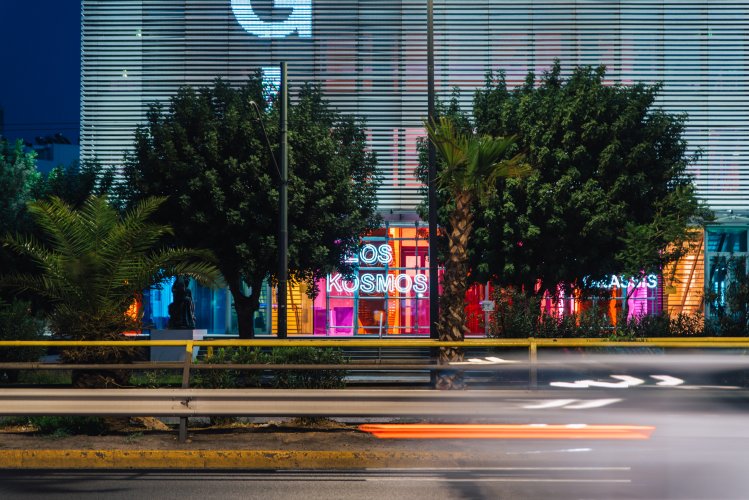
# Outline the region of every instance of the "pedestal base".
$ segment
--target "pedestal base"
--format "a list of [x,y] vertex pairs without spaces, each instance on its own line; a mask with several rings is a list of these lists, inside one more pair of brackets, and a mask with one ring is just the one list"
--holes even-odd
[[[208,334],[206,329],[169,329],[165,330],[151,330],[151,340],[202,340]],[[185,349],[179,346],[175,347],[167,346],[152,346],[150,349],[150,361],[166,362],[185,361]],[[193,348],[193,361],[197,358],[198,348]]]

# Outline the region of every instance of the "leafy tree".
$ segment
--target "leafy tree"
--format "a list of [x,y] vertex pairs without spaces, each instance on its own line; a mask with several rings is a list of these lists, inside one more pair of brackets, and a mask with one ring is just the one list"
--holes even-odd
[[[8,304],[0,299],[0,340],[44,340],[44,324],[42,320],[31,313],[30,304],[19,300],[14,300]],[[0,363],[11,362],[25,362],[38,361],[45,351],[44,347],[0,347]],[[16,382],[18,378],[18,371],[12,370],[0,370],[0,382],[6,380],[10,382]]]
[[[41,241],[33,236],[18,234],[5,238],[4,245],[13,251],[32,260],[37,268],[34,273],[10,273],[0,276],[0,286],[30,292],[50,302],[52,309],[48,322],[53,333],[77,340],[118,340],[123,332],[141,326],[126,313],[140,291],[176,274],[189,275],[202,283],[213,284],[221,277],[208,251],[165,247],[159,242],[172,231],[168,226],[150,223],[148,218],[164,202],[164,198],[150,198],[138,203],[122,217],[103,197],[91,197],[77,211],[55,196],[47,201],[39,201],[29,204],[28,210],[46,238]],[[70,360],[85,362],[117,361],[129,355],[122,350],[103,350],[98,347],[65,352]]]
[[99,162],[95,161],[76,162],[67,166],[59,166],[53,169],[46,175],[42,175],[34,187],[32,195],[34,199],[47,199],[53,197],[58,197],[74,208],[81,207],[90,196],[106,196],[110,197],[115,194],[115,168],[102,166]]
[[[184,245],[212,249],[234,299],[241,339],[253,337],[253,315],[257,309],[264,279],[274,280],[278,259],[278,225],[279,175],[265,142],[263,125],[272,149],[277,149],[278,109],[267,101],[260,76],[257,72],[243,86],[233,87],[218,78],[211,86],[198,88],[182,87],[166,107],[153,105],[145,123],[136,133],[134,153],[125,168],[126,186],[131,200],[153,195],[170,196],[159,216],[174,226],[176,241]],[[379,183],[374,155],[368,151],[362,122],[338,114],[324,99],[318,86],[304,85],[289,110],[289,186],[288,190],[289,262],[292,279],[307,282],[316,293],[315,281],[336,267],[346,274],[352,272],[344,259],[358,249],[360,235],[380,225],[376,210],[376,193]]]
[[577,67],[565,80],[558,61],[537,83],[534,73],[528,75],[524,85],[508,90],[503,74],[488,75],[486,86],[475,93],[474,112],[479,133],[517,136],[517,146],[526,152],[534,173],[524,179],[507,179],[484,209],[480,209],[473,268],[496,278],[500,283],[516,285],[531,294],[540,278],[544,289],[555,293],[558,283],[583,288],[583,278],[590,276],[592,282],[617,271],[638,275],[661,271],[664,265],[680,257],[689,239],[690,224],[698,224],[710,214],[697,200],[688,167],[696,158],[687,154],[687,144],[683,138],[686,116],[669,114],[654,105],[661,85],[606,83],[605,68]]
[[0,199],[0,234],[9,231],[14,231],[20,228],[26,203],[32,199],[32,193],[41,175],[37,172],[34,152],[25,152],[23,148],[23,142],[19,140],[12,146],[6,140],[0,137],[0,191],[2,195]]
[[[0,237],[6,233],[27,230],[29,226],[25,211],[26,203],[34,198],[34,190],[41,177],[36,170],[35,152],[26,152],[20,139],[11,145],[4,138],[0,137],[0,201]],[[23,264],[18,258],[0,247],[0,269],[4,270],[17,268]],[[0,290],[0,296],[10,301],[14,298],[9,292]]]
[[[515,138],[495,137],[463,132],[458,129],[450,118],[441,117],[438,122],[424,123],[429,138],[443,162],[436,179],[438,189],[446,191],[454,203],[447,225],[447,235],[449,252],[443,277],[443,290],[440,300],[440,316],[438,327],[440,340],[453,341],[462,341],[467,331],[465,309],[465,295],[468,285],[468,248],[473,228],[473,205],[486,199],[489,192],[499,177],[517,176],[524,172],[519,157],[508,158],[507,154]],[[437,380],[437,388],[449,389],[461,383],[456,375],[442,374]],[[462,357],[462,353],[453,347],[440,350],[440,362],[445,364]]]

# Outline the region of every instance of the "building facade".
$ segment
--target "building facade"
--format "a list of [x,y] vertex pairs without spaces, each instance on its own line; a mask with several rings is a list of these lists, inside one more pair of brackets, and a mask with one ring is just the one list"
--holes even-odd
[[[387,229],[393,258],[386,273],[413,274],[408,294],[388,285],[384,296],[362,298],[369,292],[338,290],[338,282],[325,283],[325,311],[320,313],[321,304],[307,304],[297,323],[301,332],[350,333],[423,333],[428,320],[419,312],[428,297],[413,290],[413,277],[424,272],[426,243],[414,218],[420,185],[414,174],[417,163],[417,139],[423,135],[421,121],[426,114],[426,0],[83,0],[81,158],[97,158],[105,164],[120,164],[150,103],[168,99],[182,84],[205,85],[218,76],[239,83],[259,67],[268,81],[278,80],[278,62],[287,61],[291,87],[309,81],[319,82],[329,99],[340,111],[366,118],[370,146],[377,154],[384,181],[379,194],[380,207],[390,224]],[[685,139],[700,158],[692,167],[699,195],[718,213],[720,223],[706,232],[700,254],[682,264],[662,303],[669,311],[698,309],[702,290],[721,274],[709,265],[714,252],[726,253],[712,234],[727,233],[745,241],[734,248],[746,250],[746,226],[742,217],[749,212],[749,5],[745,1],[547,0],[434,0],[435,85],[438,96],[448,97],[455,86],[461,89],[464,108],[469,110],[473,90],[483,85],[486,71],[504,69],[509,85],[520,84],[531,69],[539,75],[559,58],[565,72],[580,64],[606,64],[610,82],[664,82],[658,104],[669,112],[689,114]],[[415,250],[396,251],[395,240],[413,229]],[[257,321],[272,331],[273,303],[268,299],[266,313]],[[232,330],[225,317],[215,331]]]

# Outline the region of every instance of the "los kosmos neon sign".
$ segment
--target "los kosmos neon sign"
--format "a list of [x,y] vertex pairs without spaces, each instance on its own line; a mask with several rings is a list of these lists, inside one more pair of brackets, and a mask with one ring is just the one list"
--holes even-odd
[[[425,293],[428,289],[427,276],[423,274],[408,275],[408,274],[362,273],[351,280],[345,280],[341,274],[327,275],[327,293],[334,291],[340,293],[344,292],[351,293],[358,291],[365,293],[392,293],[396,290],[403,294],[413,292],[419,294]],[[370,244],[365,244],[359,252],[359,262],[369,265],[388,264],[393,260],[392,248],[386,244],[377,246]]]
[[252,34],[261,38],[282,38],[296,32],[299,37],[308,38],[312,36],[312,0],[274,0],[273,9],[283,9],[291,11],[285,21],[275,22],[266,22],[259,17],[252,6],[251,0],[231,0],[231,6],[235,17],[243,29]]

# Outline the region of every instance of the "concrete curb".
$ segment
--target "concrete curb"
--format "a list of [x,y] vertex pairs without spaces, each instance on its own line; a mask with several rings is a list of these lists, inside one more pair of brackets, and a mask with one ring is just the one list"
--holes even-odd
[[471,458],[467,453],[440,453],[420,452],[316,451],[257,450],[253,451],[230,450],[16,450],[0,450],[0,469],[244,469],[267,470],[287,469],[302,470],[328,469],[341,470],[353,469],[427,467],[459,467],[469,462]]

